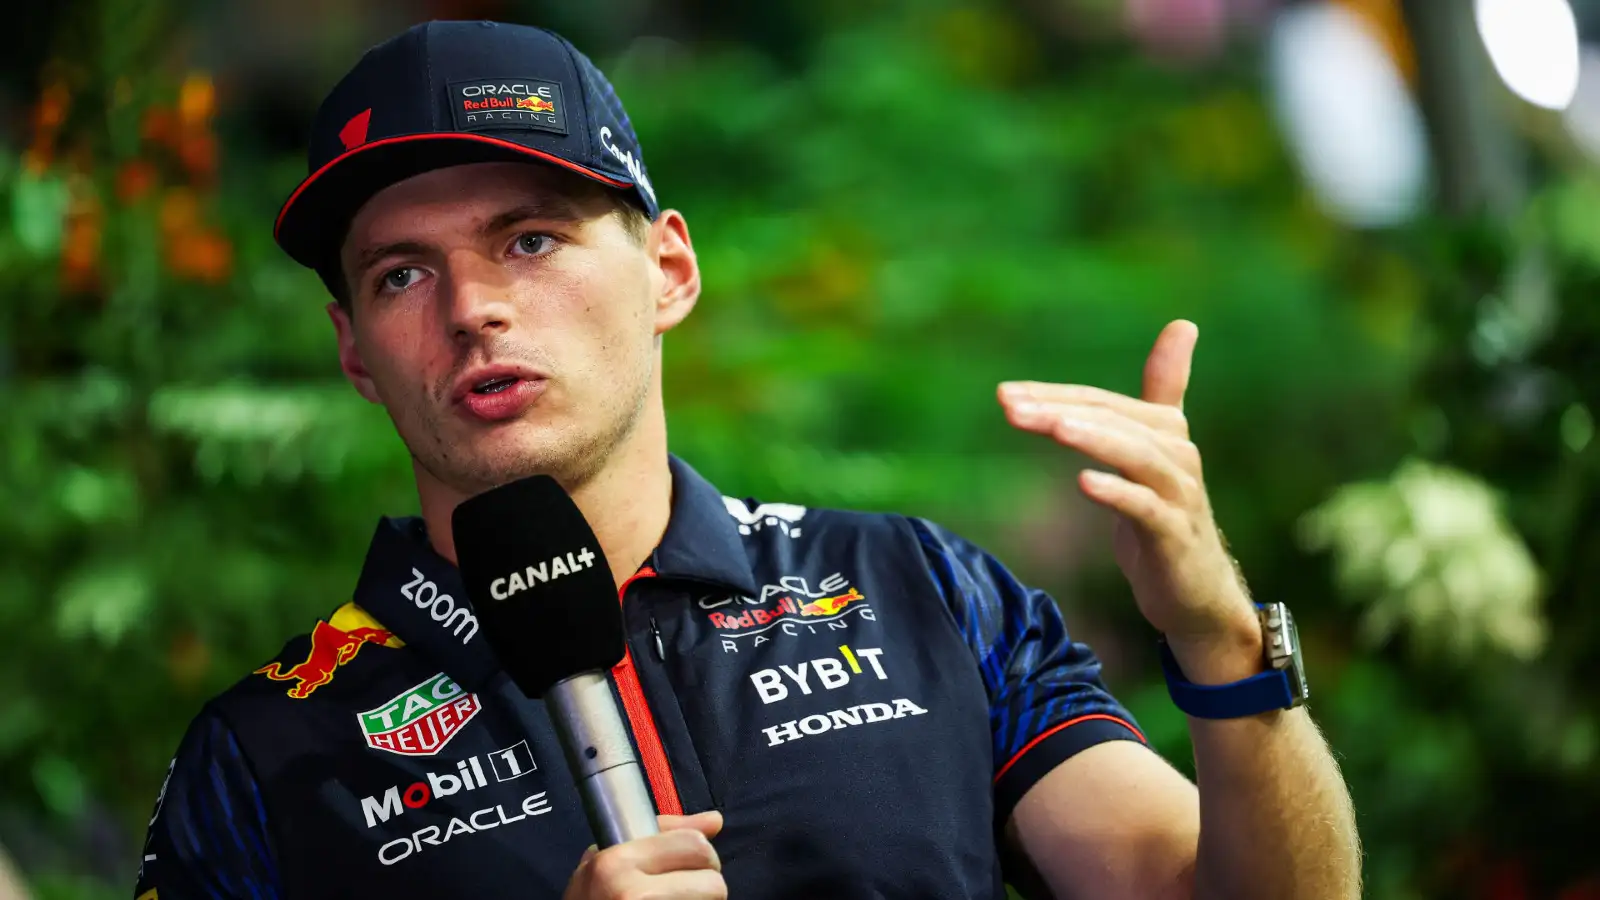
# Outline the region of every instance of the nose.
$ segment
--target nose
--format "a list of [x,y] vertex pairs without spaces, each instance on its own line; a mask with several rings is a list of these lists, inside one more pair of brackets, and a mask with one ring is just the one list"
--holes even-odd
[[503,332],[510,328],[514,313],[504,269],[473,252],[451,254],[448,263],[443,294],[445,313],[452,336],[459,341],[470,341],[487,334]]

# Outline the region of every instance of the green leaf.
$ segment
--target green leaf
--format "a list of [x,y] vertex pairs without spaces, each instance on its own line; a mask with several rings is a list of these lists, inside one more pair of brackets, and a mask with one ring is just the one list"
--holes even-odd
[[0,759],[9,759],[44,731],[49,718],[42,704],[32,695],[19,691],[12,691],[4,704],[0,704]]
[[82,772],[74,763],[60,756],[50,754],[41,757],[35,764],[33,770],[34,786],[49,809],[62,818],[69,820],[77,819],[87,807],[88,788]]
[[18,241],[28,252],[41,257],[55,254],[60,249],[69,194],[67,186],[63,180],[50,176],[41,177],[24,175],[12,185],[12,213],[13,225]]
[[146,573],[135,564],[128,563],[99,567],[91,567],[66,582],[58,591],[56,624],[59,635],[68,639],[92,637],[107,645],[118,643],[133,625],[143,617],[149,609],[152,591]]

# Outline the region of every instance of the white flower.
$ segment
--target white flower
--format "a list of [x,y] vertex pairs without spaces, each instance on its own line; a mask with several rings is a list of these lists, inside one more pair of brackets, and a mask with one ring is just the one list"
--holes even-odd
[[1485,648],[1525,659],[1538,655],[1548,632],[1540,607],[1543,579],[1527,547],[1505,518],[1498,497],[1487,484],[1465,472],[1410,459],[1387,481],[1346,485],[1301,521],[1301,537],[1307,549],[1332,551],[1338,584],[1348,596],[1367,607],[1360,624],[1364,637],[1379,644],[1406,628],[1419,649],[1463,659]]

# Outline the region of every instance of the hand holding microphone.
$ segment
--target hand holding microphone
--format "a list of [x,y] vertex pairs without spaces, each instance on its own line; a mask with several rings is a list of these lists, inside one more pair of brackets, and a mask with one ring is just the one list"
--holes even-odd
[[630,897],[718,898],[727,896],[718,858],[709,841],[723,827],[720,813],[658,817],[606,674],[625,657],[626,636],[612,576],[592,530],[566,492],[549,476],[534,476],[489,490],[460,504],[453,514],[452,527],[460,572],[486,637],[504,669],[526,696],[545,700],[599,846],[584,857],[565,894],[569,900]]
[[721,829],[723,822],[720,812],[710,811],[691,816],[658,816],[660,833],[601,850],[593,847],[585,854],[564,895],[564,900],[595,900],[628,897],[674,898],[678,900],[722,900],[727,897],[727,886],[720,873],[720,861],[710,841]]

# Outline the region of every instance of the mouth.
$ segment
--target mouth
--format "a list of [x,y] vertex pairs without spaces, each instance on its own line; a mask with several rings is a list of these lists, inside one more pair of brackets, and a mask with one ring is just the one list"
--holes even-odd
[[511,391],[521,383],[542,381],[546,378],[543,372],[514,364],[507,364],[479,366],[458,376],[450,393],[450,400],[460,403],[473,396],[491,396]]
[[482,367],[461,377],[452,393],[452,398],[458,410],[470,418],[482,421],[495,422],[516,419],[533,406],[544,393],[548,385],[547,378],[543,372],[518,366],[499,365]]
[[489,395],[501,393],[513,387],[521,379],[516,376],[498,376],[483,380],[472,385],[470,393],[482,395]]

